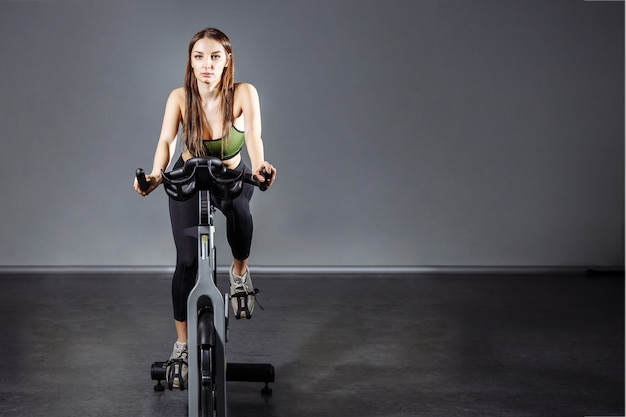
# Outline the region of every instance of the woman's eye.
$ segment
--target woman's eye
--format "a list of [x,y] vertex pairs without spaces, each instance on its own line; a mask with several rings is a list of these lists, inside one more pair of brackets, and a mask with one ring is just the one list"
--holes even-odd
[[213,55],[212,54],[211,59],[216,60],[220,58],[220,55]]
[[198,60],[203,58],[202,57],[201,55],[197,55],[193,57]]

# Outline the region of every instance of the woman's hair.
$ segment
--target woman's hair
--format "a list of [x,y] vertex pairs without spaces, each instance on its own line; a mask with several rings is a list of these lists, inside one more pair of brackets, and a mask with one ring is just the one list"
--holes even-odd
[[212,139],[206,129],[207,125],[198,88],[197,80],[191,66],[191,55],[193,47],[197,41],[206,38],[215,40],[222,45],[229,59],[228,66],[224,68],[219,87],[220,103],[223,118],[222,155],[230,137],[230,129],[232,122],[232,118],[234,83],[234,61],[232,55],[232,47],[229,38],[220,30],[213,28],[206,28],[193,35],[189,44],[184,83],[185,97],[185,115],[182,125],[182,135],[186,148],[195,156],[206,156],[206,150],[202,143],[202,139]]

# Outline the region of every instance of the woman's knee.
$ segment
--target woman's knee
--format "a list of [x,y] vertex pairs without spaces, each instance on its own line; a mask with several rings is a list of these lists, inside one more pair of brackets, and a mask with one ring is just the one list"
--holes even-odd
[[183,256],[185,257],[180,257],[178,258],[176,263],[176,267],[184,271],[192,271],[196,269],[197,265],[197,261],[196,257],[190,256]]
[[228,209],[228,214],[225,213],[227,217],[229,217],[235,220],[246,220],[251,218],[250,200],[242,198],[238,198],[230,202]]

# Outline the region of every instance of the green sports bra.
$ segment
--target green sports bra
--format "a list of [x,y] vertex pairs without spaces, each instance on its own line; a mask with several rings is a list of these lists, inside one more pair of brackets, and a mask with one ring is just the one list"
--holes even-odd
[[227,146],[224,148],[222,156],[222,139],[202,140],[207,153],[207,156],[219,158],[225,160],[233,158],[240,152],[243,147],[245,140],[244,132],[239,131],[233,126],[231,126],[230,133],[230,137]]

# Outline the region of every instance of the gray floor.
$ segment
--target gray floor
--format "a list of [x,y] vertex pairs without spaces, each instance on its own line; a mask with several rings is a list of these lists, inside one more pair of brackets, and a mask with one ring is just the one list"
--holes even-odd
[[[292,417],[321,416],[479,416],[483,417],[572,416],[624,416],[624,278],[572,276],[337,276],[319,275],[286,277],[256,274],[255,279],[265,311],[258,310],[251,321],[230,321],[229,361],[235,362],[272,362],[277,369],[272,398],[260,396],[262,384],[229,382],[229,416]],[[169,276],[119,275],[8,275],[0,276],[1,342],[0,415],[16,417],[129,416],[187,416],[187,392],[154,392],[149,373],[151,362],[168,358],[175,337],[169,311]]]

